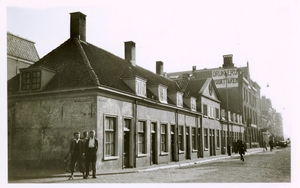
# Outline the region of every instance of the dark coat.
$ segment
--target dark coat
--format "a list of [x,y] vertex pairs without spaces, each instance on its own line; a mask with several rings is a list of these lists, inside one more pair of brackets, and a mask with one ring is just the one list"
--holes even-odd
[[[98,146],[98,140],[96,137],[95,140],[94,146],[93,150],[89,150],[88,147],[89,149],[89,144],[90,138],[86,140],[85,145],[85,155],[96,155],[97,154]],[[93,153],[89,153],[89,151],[91,152]]]
[[[76,141],[74,138],[71,142],[70,147],[70,154],[72,155],[74,151]],[[83,154],[84,152],[84,145],[82,141],[83,140],[79,140],[79,154]]]
[[245,150],[245,146],[242,142],[238,142],[237,145],[237,149],[240,155],[241,154],[245,154],[246,148]]

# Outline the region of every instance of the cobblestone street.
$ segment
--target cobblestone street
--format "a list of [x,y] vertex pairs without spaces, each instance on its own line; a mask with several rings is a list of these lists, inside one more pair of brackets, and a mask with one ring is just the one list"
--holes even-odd
[[253,182],[251,183],[268,182],[272,183],[281,182],[289,183],[291,180],[291,172],[290,147],[285,148],[280,148],[270,151],[261,152],[245,156],[245,162],[243,162],[237,157],[226,158],[203,164],[199,164],[178,168],[169,168],[158,170],[148,171],[136,173],[105,175],[98,176],[97,179],[88,179],[86,180],[76,176],[74,180],[70,180],[66,177],[50,178],[37,179],[17,180],[11,182],[14,183],[205,183],[218,183],[222,182],[231,183],[236,183]]

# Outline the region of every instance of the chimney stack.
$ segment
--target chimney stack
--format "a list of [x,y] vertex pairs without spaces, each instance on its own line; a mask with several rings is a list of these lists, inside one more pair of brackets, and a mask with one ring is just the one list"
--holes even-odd
[[136,66],[135,48],[135,43],[132,41],[128,41],[124,43],[125,45],[125,59],[129,61],[130,61],[133,66]]
[[156,61],[156,74],[163,76],[163,62],[161,61]]
[[85,15],[80,12],[74,12],[69,14],[71,15],[70,19],[70,38],[77,38],[82,41],[86,42],[86,15]]
[[193,66],[192,69],[193,72],[196,71],[196,66]]
[[227,54],[229,55],[223,55],[223,68],[233,68],[234,66],[232,59],[233,55],[231,54]]

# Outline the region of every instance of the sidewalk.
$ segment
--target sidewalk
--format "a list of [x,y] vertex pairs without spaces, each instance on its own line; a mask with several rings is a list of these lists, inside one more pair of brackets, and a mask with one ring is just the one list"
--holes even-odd
[[[132,168],[127,169],[109,170],[101,171],[97,172],[97,176],[126,173],[135,173],[139,172],[156,170],[170,168],[175,168],[184,167],[197,164],[207,163],[218,160],[231,158],[235,157],[239,157],[239,154],[234,153],[230,156],[226,155],[211,156],[211,157],[193,159],[191,160],[187,160],[176,162],[171,162],[167,164],[162,164],[142,167]],[[44,169],[34,169],[30,170],[20,170],[14,171],[14,175],[9,177],[9,180],[18,179],[31,179],[50,178],[65,177],[69,177],[70,173],[63,172],[60,170],[49,170],[45,171]],[[262,152],[264,150],[261,148],[251,148],[253,149],[248,149],[245,155],[250,155],[256,153]],[[73,176],[78,177],[82,176],[82,174],[78,172],[75,172]]]

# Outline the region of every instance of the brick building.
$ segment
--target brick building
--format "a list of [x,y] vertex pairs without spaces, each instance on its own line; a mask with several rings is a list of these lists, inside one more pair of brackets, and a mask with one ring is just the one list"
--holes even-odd
[[[32,65],[27,68],[20,69],[20,73],[8,81],[8,110],[9,152],[9,170],[15,167],[30,168],[34,167],[47,168],[59,168],[64,169],[62,162],[63,157],[68,153],[70,139],[75,131],[95,130],[99,142],[97,166],[99,170],[111,169],[130,168],[217,155],[221,154],[225,144],[222,140],[225,130],[224,125],[224,110],[220,108],[221,99],[217,89],[212,79],[206,78],[196,82],[191,80],[185,83],[179,83],[163,76],[163,62],[159,61],[156,62],[157,71],[154,73],[138,66],[135,56],[135,42],[129,41],[124,43],[124,59],[102,49],[86,41],[86,16],[79,12],[73,12],[70,19],[70,38]],[[236,118],[231,122],[240,126],[235,132],[241,136],[244,132],[240,119]]]
[[[212,78],[218,90],[222,99],[221,108],[226,110],[228,106],[228,113],[229,121],[231,121],[233,115],[238,114],[242,116],[242,120],[243,128],[248,128],[245,131],[245,140],[247,143],[248,147],[258,147],[262,141],[260,132],[261,126],[260,96],[260,86],[250,78],[250,72],[248,62],[246,67],[235,67],[232,58],[234,56],[230,55],[223,55],[223,63],[222,67],[207,69],[201,69],[197,70],[195,65],[192,68],[192,70],[169,73],[167,73],[168,77],[173,80],[192,79]],[[230,145],[233,145],[234,140],[234,129],[240,129],[240,126],[233,126],[230,135]]]

